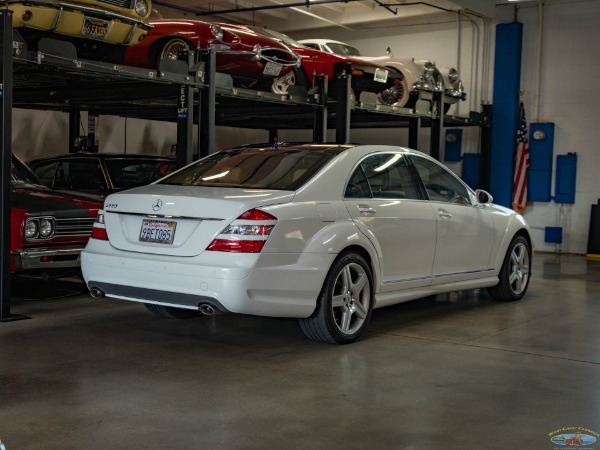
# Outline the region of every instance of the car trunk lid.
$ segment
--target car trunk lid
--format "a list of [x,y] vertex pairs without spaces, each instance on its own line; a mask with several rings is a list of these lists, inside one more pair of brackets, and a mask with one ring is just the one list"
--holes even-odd
[[230,223],[248,210],[264,206],[289,202],[294,196],[294,192],[283,191],[230,188],[219,188],[187,186],[151,185],[108,196],[104,205],[106,229],[111,245],[122,250],[177,256],[195,256],[203,252],[218,234]]

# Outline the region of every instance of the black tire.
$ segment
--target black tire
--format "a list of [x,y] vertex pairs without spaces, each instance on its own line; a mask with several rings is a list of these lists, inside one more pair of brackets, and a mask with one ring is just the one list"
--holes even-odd
[[336,344],[345,344],[355,342],[361,335],[366,328],[371,317],[374,300],[373,280],[370,267],[362,256],[355,253],[349,252],[342,254],[336,259],[328,273],[318,299],[316,311],[308,318],[299,320],[300,326],[305,335],[312,340]]
[[161,59],[184,60],[182,55],[190,50],[191,48],[190,44],[185,40],[180,38],[173,38],[160,41],[156,43],[151,51],[150,56],[151,63],[154,64],[154,68],[158,68]]
[[275,78],[267,81],[269,88],[270,92],[280,95],[287,95],[290,86],[304,86],[308,91],[311,87],[310,81],[302,68],[295,68],[284,76]]
[[508,301],[513,301],[521,299],[527,290],[530,278],[531,258],[531,250],[529,242],[522,236],[516,236],[512,241],[508,248],[499,276],[499,283],[495,286],[487,289],[490,296],[497,300]]
[[145,307],[153,314],[158,317],[176,319],[185,319],[195,317],[199,315],[196,311],[160,305],[145,303]]

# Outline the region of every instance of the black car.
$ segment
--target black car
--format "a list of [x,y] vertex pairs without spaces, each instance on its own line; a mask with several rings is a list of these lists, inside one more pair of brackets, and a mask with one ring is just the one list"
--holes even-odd
[[45,185],[53,189],[69,190],[104,195],[120,190],[141,186],[157,180],[172,172],[176,167],[176,162],[174,158],[152,155],[101,153],[72,153],[35,159],[29,162],[30,167]]

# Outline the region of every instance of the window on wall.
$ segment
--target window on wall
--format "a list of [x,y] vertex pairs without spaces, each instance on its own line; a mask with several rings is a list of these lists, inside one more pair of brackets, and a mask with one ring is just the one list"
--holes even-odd
[[374,198],[397,199],[420,199],[416,182],[409,169],[404,155],[397,153],[385,153],[368,156],[364,159],[354,171],[347,186],[345,193],[345,198]]
[[410,155],[410,160],[416,168],[422,181],[425,186],[428,196],[431,201],[448,202],[469,205],[471,204],[469,193],[467,188],[448,170],[442,166],[430,160],[420,156]]

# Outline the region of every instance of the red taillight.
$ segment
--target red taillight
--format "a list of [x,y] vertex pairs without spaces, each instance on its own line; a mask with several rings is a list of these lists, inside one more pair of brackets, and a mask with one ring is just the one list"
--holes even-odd
[[269,213],[256,209],[252,209],[241,215],[222,231],[218,237],[211,242],[207,250],[213,251],[247,253],[257,253],[261,251],[265,244],[273,228],[277,222],[277,218]]
[[215,251],[228,252],[251,253],[257,253],[261,251],[267,240],[238,240],[214,239],[208,247],[207,250]]
[[105,228],[97,227],[93,227],[91,238],[95,239],[104,240],[108,240],[108,236]]

